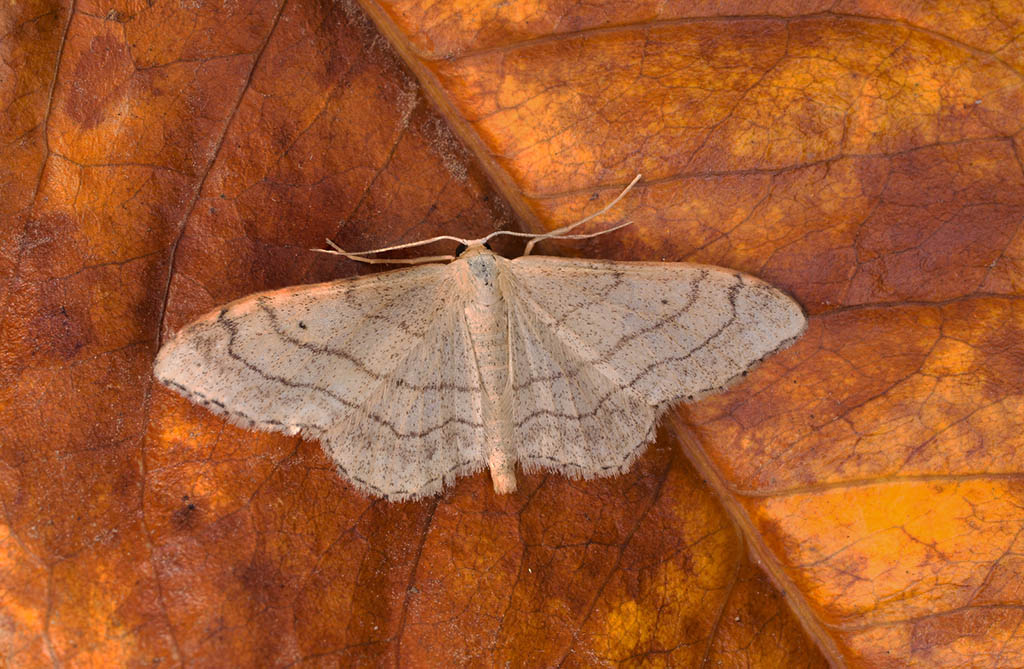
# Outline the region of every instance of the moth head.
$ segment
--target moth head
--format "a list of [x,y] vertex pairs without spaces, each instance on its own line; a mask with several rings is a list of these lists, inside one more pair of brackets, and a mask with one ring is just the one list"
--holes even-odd
[[497,273],[495,255],[487,245],[479,244],[469,246],[458,255],[458,259],[466,262],[474,281],[484,286],[489,286],[493,285]]
[[481,244],[471,244],[461,243],[457,246],[455,254],[456,258],[461,258],[470,251],[474,251],[473,255],[474,255],[483,251],[477,249],[485,249],[488,251],[493,251],[493,250],[489,242],[484,242]]

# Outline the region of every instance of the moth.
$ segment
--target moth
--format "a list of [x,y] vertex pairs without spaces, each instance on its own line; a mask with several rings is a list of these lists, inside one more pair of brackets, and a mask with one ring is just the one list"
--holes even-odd
[[[612,207],[632,184],[604,209],[568,226],[540,235],[502,231],[473,241],[448,236],[356,254],[335,247],[335,253],[365,262],[396,262],[366,255],[446,239],[465,245],[458,255],[421,258],[416,266],[377,274],[253,294],[202,315],[162,346],[153,373],[159,382],[240,426],[318,439],[340,473],[361,491],[396,501],[434,495],[460,477],[488,468],[497,494],[516,490],[516,471],[552,470],[576,479],[624,473],[654,438],[659,416],[676,401],[694,401],[728,386],[767,356],[793,343],[806,329],[803,309],[787,294],[752,276],[723,268],[686,263],[591,260],[529,255],[535,243],[547,238],[580,239],[610,232],[622,225],[590,235],[566,233]],[[521,258],[505,259],[484,245],[498,233],[531,237]]]

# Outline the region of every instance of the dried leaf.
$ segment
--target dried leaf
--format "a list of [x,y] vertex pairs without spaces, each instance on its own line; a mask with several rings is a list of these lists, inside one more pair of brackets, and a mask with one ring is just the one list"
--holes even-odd
[[[0,235],[0,654],[11,666],[177,664],[205,666],[286,664],[790,666],[1024,665],[1020,628],[1024,365],[1024,189],[1022,12],[989,4],[723,3],[693,14],[658,3],[371,3],[362,5],[294,2],[186,3],[12,3],[3,10]],[[628,215],[633,227],[583,245],[548,245],[547,253],[713,263],[755,274],[793,293],[811,314],[809,333],[727,393],[674,413],[656,443],[625,477],[588,482],[522,475],[520,493],[494,498],[486,473],[465,480],[439,499],[405,504],[373,503],[341,481],[316,443],[240,430],[154,385],[149,372],[160,338],[209,308],[251,292],[373,270],[307,252],[328,237],[353,250],[448,232],[470,236],[515,223],[549,229],[591,211],[640,171],[643,186],[598,226]]]

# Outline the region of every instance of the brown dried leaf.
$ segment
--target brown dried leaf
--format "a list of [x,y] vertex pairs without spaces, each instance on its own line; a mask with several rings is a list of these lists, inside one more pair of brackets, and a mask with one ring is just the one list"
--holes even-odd
[[[3,43],[0,204],[0,538],[0,652],[12,666],[178,664],[209,666],[379,664],[760,666],[1024,665],[1021,635],[1022,517],[1024,177],[1021,11],[984,4],[722,3],[694,15],[656,3],[370,3],[249,2],[209,5],[86,2],[73,7],[40,1],[0,9]],[[639,171],[646,181],[606,222],[627,214],[635,226],[589,244],[550,246],[548,251],[617,258],[710,262],[752,272],[792,292],[812,315],[809,334],[730,391],[673,414],[659,440],[625,477],[589,482],[521,475],[521,492],[497,499],[486,474],[464,479],[439,499],[400,505],[368,500],[343,483],[315,443],[239,430],[153,384],[148,372],[160,338],[212,306],[254,291],[370,270],[307,252],[328,237],[355,249],[439,234],[478,234],[512,223],[505,202],[526,226],[550,228],[593,210]]]

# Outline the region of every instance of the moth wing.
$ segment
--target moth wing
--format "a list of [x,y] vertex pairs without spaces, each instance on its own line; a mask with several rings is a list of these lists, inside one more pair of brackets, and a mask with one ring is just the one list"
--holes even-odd
[[518,455],[525,468],[546,467],[585,477],[622,472],[653,438],[658,415],[666,405],[679,400],[691,401],[721,389],[753,367],[764,357],[792,343],[804,330],[807,322],[800,306],[785,293],[754,277],[720,268],[682,263],[639,263],[526,256],[512,261],[504,287],[510,315],[513,422],[519,435]]
[[395,500],[432,494],[457,475],[483,466],[482,391],[462,313],[462,298],[451,278],[451,265],[431,264],[368,276],[255,294],[208,313],[179,332],[158,354],[154,374],[160,382],[242,426],[318,438],[344,475],[363,489]]

